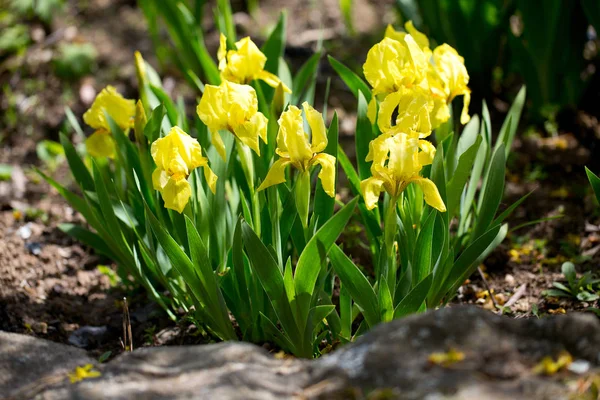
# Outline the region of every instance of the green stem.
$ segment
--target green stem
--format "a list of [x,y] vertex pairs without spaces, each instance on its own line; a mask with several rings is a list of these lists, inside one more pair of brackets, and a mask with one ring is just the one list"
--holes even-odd
[[300,173],[294,189],[296,206],[301,222],[306,234],[306,231],[308,227],[308,218],[310,199],[311,190],[310,183],[310,175],[309,171],[304,171]]
[[387,263],[385,271],[381,271],[381,274],[385,274],[391,293],[394,294],[396,275],[396,259],[394,247],[395,238],[398,230],[397,221],[397,208],[398,196],[391,196],[387,205],[387,209],[385,210],[384,229],[384,236],[387,259],[386,258]]
[[255,191],[254,183],[255,181],[254,170],[255,172],[254,161],[252,156],[251,149],[240,141],[236,139],[237,147],[244,174],[245,175],[250,192],[250,198],[252,205],[253,229],[260,238],[261,230],[260,205],[259,202],[258,195]]

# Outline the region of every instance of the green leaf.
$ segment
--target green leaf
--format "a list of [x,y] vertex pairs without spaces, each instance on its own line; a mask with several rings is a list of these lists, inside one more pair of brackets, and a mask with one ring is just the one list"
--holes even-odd
[[94,182],[88,169],[77,153],[74,147],[68,138],[62,133],[60,133],[60,141],[62,145],[71,171],[77,183],[79,184],[83,191],[89,190],[93,190],[94,186]]
[[523,85],[510,108],[501,128],[494,150],[495,151],[502,145],[504,145],[504,157],[508,158],[514,138],[516,134],[526,97],[526,87]]
[[363,95],[367,102],[367,103],[371,101],[372,95],[370,90],[367,84],[358,76],[347,67],[332,57],[328,55],[328,60],[333,68],[348,87],[357,99],[359,98],[359,91]]
[[[450,290],[455,287],[459,287],[468,277],[474,270],[476,266],[476,262],[480,257],[493,242],[501,230],[501,225],[496,225],[490,229],[478,238],[462,252],[458,258],[454,263],[445,281],[444,287]],[[453,295],[453,293],[448,294]]]
[[394,316],[394,308],[392,296],[389,287],[388,282],[385,276],[381,276],[384,278],[379,282],[378,293],[379,307],[381,319],[382,322],[388,322],[392,320]]
[[320,228],[307,244],[299,258],[296,268],[294,278],[298,308],[298,322],[300,326],[307,319],[313,292],[319,275],[326,262],[327,254],[343,230],[353,213],[358,199],[356,196]]
[[412,284],[413,287],[420,283],[426,276],[429,276],[433,269],[433,266],[436,260],[432,260],[432,250],[434,229],[437,213],[436,211],[432,211],[428,217],[418,236],[415,248],[414,258],[414,262],[412,265],[412,270],[413,274],[411,278]]
[[562,264],[561,269],[562,274],[567,278],[570,287],[573,288],[577,286],[576,283],[577,278],[574,264],[571,262],[566,262]]
[[316,52],[304,63],[298,71],[293,80],[292,95],[291,104],[299,105],[303,94],[309,91],[309,86],[314,85],[316,81],[321,52]]
[[294,345],[301,343],[300,334],[291,309],[285,289],[284,279],[280,269],[271,253],[248,224],[244,221],[242,224],[242,235],[244,246],[252,267],[259,279],[279,319],[284,330]]
[[177,108],[169,96],[162,88],[150,84],[150,88],[157,97],[162,104],[166,109],[167,116],[172,126],[178,125],[178,113]]
[[473,165],[483,138],[478,135],[474,143],[459,155],[457,166],[447,186],[447,208],[450,215],[455,216],[460,203],[460,199],[468,179],[473,169]]
[[430,289],[433,279],[433,274],[430,274],[424,279],[409,292],[407,296],[402,299],[394,311],[394,319],[400,318],[418,311],[425,300]]
[[590,170],[586,167],[585,168],[586,174],[595,194],[597,201],[600,202],[600,178]]
[[286,13],[282,11],[277,24],[264,44],[261,49],[267,58],[265,69],[266,70],[274,74],[278,74],[278,66],[279,60],[282,56],[283,58],[286,41]]
[[81,226],[68,223],[58,224],[58,227],[61,231],[66,233],[84,244],[93,248],[98,253],[104,255],[113,260],[117,259],[114,254],[103,239],[97,234]]
[[362,93],[358,93],[357,119],[355,136],[356,152],[356,156],[358,167],[358,172],[361,179],[365,179],[371,176],[370,167],[372,163],[365,161],[365,160],[369,150],[369,144],[374,138],[372,125],[367,116],[367,102]]
[[370,327],[374,327],[380,320],[377,296],[368,280],[360,270],[344,253],[337,245],[334,245],[329,254],[333,267],[341,282],[344,288],[350,295],[354,301],[361,309],[365,319]]
[[505,169],[505,156],[504,147],[502,144],[496,148],[493,154],[489,170],[482,188],[482,200],[479,206],[476,223],[471,238],[475,239],[482,235],[489,227],[495,216],[504,193]]
[[153,109],[150,116],[144,129],[144,134],[151,144],[161,136],[161,128],[166,111],[165,105],[161,104]]

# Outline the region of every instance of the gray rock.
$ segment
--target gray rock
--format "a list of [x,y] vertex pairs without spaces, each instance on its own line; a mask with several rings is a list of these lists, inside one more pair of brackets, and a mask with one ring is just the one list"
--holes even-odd
[[60,382],[68,381],[67,374],[79,366],[85,365],[89,363],[93,364],[95,361],[87,356],[85,351],[69,346],[25,335],[4,332],[0,331],[0,400],[6,397],[23,398],[30,398],[37,393]]
[[[144,348],[125,354],[106,364],[95,366],[103,375],[71,385],[65,374],[76,366],[91,362],[80,350],[23,336],[0,333],[0,396],[7,392],[15,397],[46,399],[127,399],[132,398],[157,399],[363,399],[487,399],[504,400],[527,399],[568,399],[574,386],[569,383],[598,372],[600,361],[600,321],[591,315],[574,315],[536,319],[512,319],[495,315],[477,308],[455,307],[422,314],[378,326],[352,344],[345,346],[318,360],[276,359],[259,346],[232,342],[208,345]],[[548,378],[533,374],[532,369],[544,356],[555,356],[566,349],[576,360],[585,360],[591,368],[584,376],[566,370]],[[450,349],[464,353],[464,360],[444,367],[430,363],[428,359],[432,352],[446,352]],[[49,380],[41,375],[44,371],[55,379]],[[53,365],[51,373],[46,372],[47,365]],[[64,377],[58,380],[58,370]]]

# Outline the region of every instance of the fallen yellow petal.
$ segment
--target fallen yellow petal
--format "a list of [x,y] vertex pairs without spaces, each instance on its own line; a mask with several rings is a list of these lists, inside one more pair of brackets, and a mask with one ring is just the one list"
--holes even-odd
[[102,374],[98,371],[93,370],[94,366],[91,364],[87,364],[85,365],[76,367],[74,371],[68,374],[71,383],[75,383],[85,379],[98,377]]
[[465,354],[453,348],[449,348],[451,349],[447,352],[443,353],[444,352],[436,352],[429,354],[428,361],[433,364],[442,366],[447,367],[464,360]]
[[569,366],[573,361],[572,356],[568,352],[564,351],[559,354],[559,356],[555,362],[552,357],[548,356],[544,357],[533,369],[532,372],[536,374],[545,375],[552,375],[565,368]]

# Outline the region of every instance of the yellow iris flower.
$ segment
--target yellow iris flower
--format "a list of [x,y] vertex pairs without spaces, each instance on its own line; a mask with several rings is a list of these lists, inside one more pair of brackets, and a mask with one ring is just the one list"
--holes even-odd
[[465,125],[470,119],[468,108],[470,104],[470,90],[467,86],[469,81],[469,76],[464,63],[464,58],[459,55],[456,50],[447,44],[443,44],[437,47],[432,51],[429,47],[429,41],[427,36],[417,30],[412,23],[412,21],[408,21],[405,25],[406,32],[398,32],[389,24],[386,30],[385,37],[401,42],[409,35],[414,37],[415,41],[430,61],[427,67],[427,78],[433,103],[433,108],[431,118],[434,129],[449,119],[450,114],[448,106],[456,96],[464,95],[463,108],[460,121]]
[[[219,63],[219,69],[221,72],[221,79],[240,84],[247,84],[256,79],[265,81],[269,86],[276,87],[282,82],[276,75],[264,70],[264,68],[267,58],[250,38],[246,37],[235,43],[236,50],[227,50],[227,39],[222,33],[220,36],[220,46],[217,55]],[[286,85],[282,84],[284,91],[290,93],[292,92]]]
[[335,174],[336,160],[334,156],[323,153],[328,143],[326,129],[322,115],[306,102],[302,104],[309,127],[312,133],[312,140],[309,144],[308,134],[304,130],[302,111],[295,106],[289,106],[288,110],[282,113],[280,118],[276,152],[280,157],[271,167],[264,181],[258,189],[259,191],[276,184],[285,182],[285,168],[290,164],[303,172],[308,171],[312,166],[319,164],[322,168],[318,176],[322,183],[324,191],[331,197],[335,197]]
[[134,100],[125,99],[111,86],[107,86],[98,94],[90,108],[83,114],[83,119],[86,124],[95,129],[95,131],[86,141],[86,147],[89,154],[94,157],[114,157],[115,149],[115,145],[110,132],[110,128],[105,116],[105,112],[110,116],[121,129],[125,131],[130,128],[133,124],[135,113],[135,104]]
[[225,161],[226,157],[225,145],[218,131],[227,130],[233,134],[243,143],[260,155],[259,138],[265,143],[267,142],[267,119],[258,109],[258,102],[255,90],[250,86],[224,81],[219,86],[205,85],[204,93],[197,107],[197,115],[208,128],[211,134],[211,142]]
[[[430,114],[433,104],[430,100],[429,93],[418,87],[411,89],[402,87],[397,91],[386,96],[380,105],[379,114],[377,121],[380,131],[385,134],[408,133],[416,133],[420,138],[424,138],[430,135],[432,128],[430,118]],[[399,110],[394,125],[392,125],[392,118],[395,110]]]
[[466,68],[464,64],[464,58],[460,56],[454,48],[446,44],[442,44],[434,49],[433,54],[433,59],[435,66],[435,70],[442,81],[447,104],[450,104],[456,96],[463,95],[463,107],[460,120],[461,124],[466,124],[470,119],[468,111],[471,95],[470,89],[468,88],[469,76]]
[[426,85],[426,75],[428,59],[413,37],[407,34],[403,38],[403,42],[386,37],[379,43],[375,45],[369,50],[363,69],[365,77],[373,88],[373,94],[376,95],[383,93],[392,93],[397,91],[402,87],[411,87],[414,85]]
[[371,168],[372,176],[362,181],[360,185],[367,209],[373,209],[377,204],[378,198],[383,190],[387,191],[393,198],[397,198],[411,182],[419,185],[423,191],[425,202],[443,213],[447,210],[435,184],[430,180],[419,175],[423,166],[431,164],[435,155],[435,147],[429,142],[425,140],[419,140],[417,136],[404,133],[399,133],[391,136],[383,135],[373,140],[370,144],[370,150],[366,161],[373,161]]
[[151,148],[151,154],[157,166],[152,176],[154,189],[160,191],[166,207],[182,213],[191,196],[191,188],[187,179],[194,168],[203,167],[204,175],[211,191],[215,194],[217,177],[208,165],[208,159],[202,155],[202,150],[198,141],[176,126],[171,129],[168,135],[153,142]]

